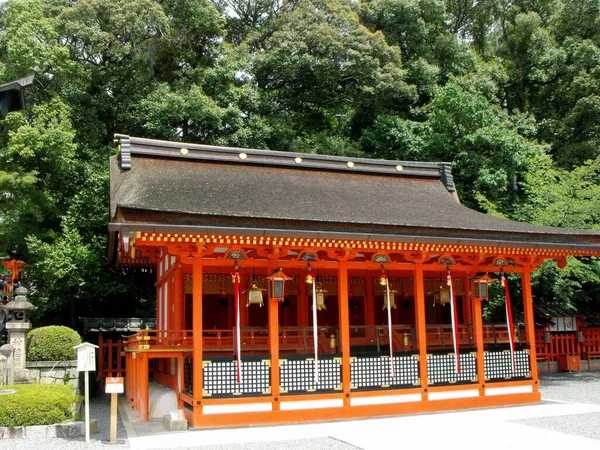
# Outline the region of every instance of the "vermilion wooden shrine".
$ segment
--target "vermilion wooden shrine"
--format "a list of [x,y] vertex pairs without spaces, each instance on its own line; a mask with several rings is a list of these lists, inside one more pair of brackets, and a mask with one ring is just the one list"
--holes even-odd
[[[462,206],[456,195],[449,164],[373,160],[175,143],[116,135],[120,153],[110,160],[110,255],[113,262],[122,266],[156,266],[157,327],[131,335],[126,342],[126,394],[144,421],[148,419],[149,366],[155,381],[173,389],[190,425],[195,428],[325,420],[540,402],[530,281],[531,273],[545,259],[557,259],[563,265],[567,256],[600,255],[600,233],[535,226],[488,216]],[[482,309],[487,283],[498,282],[508,273],[520,275],[524,324],[483,325]]]

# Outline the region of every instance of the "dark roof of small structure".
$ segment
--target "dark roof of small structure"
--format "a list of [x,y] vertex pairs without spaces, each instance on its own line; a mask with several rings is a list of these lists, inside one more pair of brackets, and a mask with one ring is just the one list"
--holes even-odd
[[546,324],[553,324],[551,318],[562,317],[575,317],[580,318],[589,326],[596,326],[600,325],[600,313],[584,305],[578,305],[578,307],[555,304],[536,304],[534,307],[536,312],[541,315],[542,320],[546,320]]
[[218,234],[242,234],[279,236],[419,242],[573,250],[600,251],[600,232],[539,226],[507,220],[478,212],[461,205],[456,195],[449,163],[389,161],[187,144],[117,135],[121,153],[110,160],[110,230],[152,231]]

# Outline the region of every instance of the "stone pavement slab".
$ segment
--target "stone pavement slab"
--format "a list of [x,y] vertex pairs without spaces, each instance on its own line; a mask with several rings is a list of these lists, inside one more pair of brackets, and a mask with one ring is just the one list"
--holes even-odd
[[131,449],[166,449],[175,448],[193,450],[272,450],[284,448],[288,450],[357,450],[376,450],[400,448],[436,448],[464,450],[527,449],[537,448],[562,450],[579,446],[588,449],[600,449],[600,372],[585,375],[573,374],[556,374],[542,377],[542,395],[544,400],[541,404],[454,412],[305,424],[171,432],[166,431],[161,421],[140,422],[127,400],[120,401],[119,410],[128,434],[128,442]]

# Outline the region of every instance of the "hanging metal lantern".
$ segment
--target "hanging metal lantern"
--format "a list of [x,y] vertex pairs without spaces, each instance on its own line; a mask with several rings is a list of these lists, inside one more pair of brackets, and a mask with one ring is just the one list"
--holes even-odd
[[263,296],[263,292],[266,289],[259,288],[256,283],[253,282],[251,286],[247,291],[247,302],[246,306],[248,307],[254,304],[259,305],[259,307],[264,306]]
[[473,294],[475,299],[482,300],[488,300],[489,291],[488,286],[489,283],[495,281],[486,274],[480,275],[473,278],[472,280],[474,284]]
[[283,273],[281,269],[278,269],[270,275],[266,277],[268,282],[269,290],[269,300],[272,300],[282,302],[284,299],[284,286],[285,282],[294,279],[290,277]]
[[[395,299],[395,294],[399,291],[390,289],[389,292],[389,302],[391,309],[397,309],[397,307]],[[384,291],[383,298],[383,306],[382,310],[386,309],[388,305],[387,298],[387,293],[388,292]]]
[[435,291],[434,291],[433,295],[434,297],[434,301],[433,305],[439,305],[443,306],[450,303],[451,299],[450,298],[450,290],[441,285],[440,285],[439,289]]
[[327,306],[325,302],[325,294],[327,293],[327,289],[323,289],[322,283],[318,282],[317,283],[315,288],[316,298],[316,307],[320,312],[320,310],[327,309]]

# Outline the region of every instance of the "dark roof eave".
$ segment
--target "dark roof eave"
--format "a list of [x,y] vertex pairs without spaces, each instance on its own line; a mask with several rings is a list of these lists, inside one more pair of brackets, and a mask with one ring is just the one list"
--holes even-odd
[[338,239],[372,241],[393,241],[413,243],[428,243],[507,248],[520,248],[547,249],[577,252],[585,252],[596,253],[600,252],[600,246],[585,243],[580,244],[553,242],[540,242],[494,239],[425,235],[367,233],[355,232],[346,232],[294,229],[259,228],[211,226],[185,225],[165,225],[150,223],[133,223],[111,222],[108,227],[109,231],[114,232],[122,231],[129,232],[137,231],[146,232],[178,233],[187,234],[238,235],[264,237],[299,237],[321,239]]

